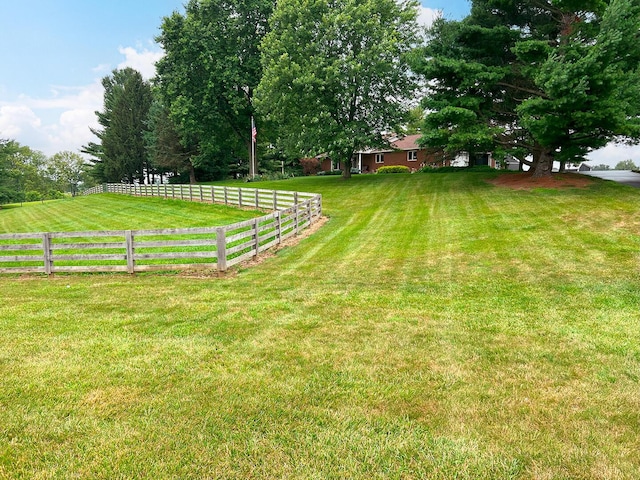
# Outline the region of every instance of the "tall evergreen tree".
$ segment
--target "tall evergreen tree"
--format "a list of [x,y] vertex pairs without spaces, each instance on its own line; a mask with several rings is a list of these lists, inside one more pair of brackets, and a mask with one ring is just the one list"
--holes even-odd
[[640,2],[636,0],[561,0],[555,1],[523,0],[514,3],[497,0],[474,0],[470,15],[461,22],[438,20],[431,31],[431,40],[414,65],[415,70],[425,75],[431,88],[423,106],[430,112],[426,117],[423,144],[452,154],[460,150],[475,151],[491,150],[514,154],[523,160],[526,155],[531,155],[534,176],[549,175],[554,161],[578,161],[588,152],[618,138],[637,139],[640,133],[639,50],[636,45],[640,24]]
[[184,173],[188,174],[190,183],[196,183],[196,177],[195,168],[192,159],[196,150],[195,146],[184,147],[175,125],[170,116],[168,109],[160,102],[156,100],[152,104],[149,114],[148,123],[148,131],[145,136],[150,163],[160,173],[171,173],[178,178]]
[[95,113],[102,128],[92,131],[98,138],[101,143],[90,143],[83,147],[83,152],[92,155],[96,161],[92,172],[98,181],[105,182],[135,181],[144,182],[150,171],[145,148],[144,135],[147,128],[146,123],[152,99],[150,83],[145,81],[139,72],[131,68],[127,68],[120,70],[114,70],[111,75],[103,78],[102,83],[104,87],[104,111]]

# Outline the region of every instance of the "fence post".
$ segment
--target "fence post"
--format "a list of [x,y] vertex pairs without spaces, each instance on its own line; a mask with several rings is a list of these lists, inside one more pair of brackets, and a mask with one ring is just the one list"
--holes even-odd
[[258,189],[255,189],[255,205],[256,209],[260,208],[259,203],[259,193]]
[[294,224],[294,228],[296,236],[298,235],[299,231],[299,205],[297,202],[294,207],[294,214],[295,212],[294,218],[295,216]]
[[259,253],[259,241],[260,243],[259,234],[259,220],[257,217],[254,221],[254,226],[255,246],[255,253],[254,257],[258,258],[257,257]]
[[125,233],[126,255],[127,267],[127,271],[129,274],[133,274],[135,270],[134,249],[134,238],[133,234],[131,230],[126,230]]
[[296,191],[294,191],[294,204],[297,205],[298,203],[298,192]]
[[218,271],[223,272],[227,271],[226,247],[226,231],[224,227],[217,227],[216,230],[217,262],[217,267]]
[[199,193],[200,201],[202,204],[203,200],[203,192],[202,185],[199,185]]
[[282,229],[281,214],[281,210],[277,210],[274,212],[276,216],[276,232],[277,244],[281,244],[282,240]]
[[308,220],[308,225],[306,226],[310,226],[312,223],[312,211],[311,200],[307,200],[305,203],[306,207],[306,213]]
[[103,186],[103,193],[108,193],[108,187],[107,183],[104,183]]
[[215,203],[215,188],[212,184],[212,186],[210,186],[211,190],[211,202],[212,204]]
[[224,197],[225,205],[228,204],[228,193],[227,188],[228,187],[224,186]]
[[243,206],[242,201],[242,187],[238,188],[238,203],[239,207],[241,207]]
[[51,233],[44,233],[42,241],[44,266],[45,273],[48,277],[53,274],[53,266],[51,246]]
[[190,182],[189,187],[189,201],[193,202],[193,195],[192,186]]
[[275,189],[273,192],[273,209],[274,211],[277,210],[277,192]]

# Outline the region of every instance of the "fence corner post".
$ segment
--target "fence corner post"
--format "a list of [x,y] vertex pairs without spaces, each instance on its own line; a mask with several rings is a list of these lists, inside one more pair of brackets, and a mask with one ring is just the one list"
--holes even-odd
[[216,230],[216,245],[217,251],[216,255],[217,259],[217,270],[224,273],[227,269],[226,236],[226,231],[224,227],[217,227]]
[[135,266],[134,251],[135,253],[134,244],[134,238],[133,234],[131,230],[126,230],[125,233],[126,255],[127,267],[127,271],[130,275],[135,273]]

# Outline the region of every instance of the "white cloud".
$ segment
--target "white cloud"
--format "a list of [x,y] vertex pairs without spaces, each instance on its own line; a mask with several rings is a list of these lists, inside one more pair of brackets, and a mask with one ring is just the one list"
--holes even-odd
[[133,68],[141,73],[144,78],[149,79],[153,78],[155,75],[155,63],[163,57],[164,53],[161,51],[152,51],[145,49],[139,51],[132,47],[119,48],[120,53],[125,56],[125,61],[119,64],[117,68],[121,69],[127,67]]
[[103,97],[103,87],[97,79],[93,84],[81,87],[53,87],[48,98],[34,98],[23,95],[11,102],[4,102],[0,109],[0,137],[16,139],[22,144],[49,155],[65,150],[77,152],[82,146],[94,138],[89,128],[96,125],[95,111],[102,109]]
[[0,137],[5,138],[13,138],[25,132],[28,132],[41,126],[41,120],[32,109],[25,105],[15,104],[17,105],[8,105],[0,106]]
[[436,19],[442,16],[442,12],[440,10],[436,10],[419,5],[418,10],[418,24],[427,28],[431,26]]
[[99,127],[95,113],[95,110],[79,109],[65,111],[61,114],[57,122],[49,126],[46,130],[48,142],[52,150],[56,152],[68,150],[73,151],[77,151],[83,145],[85,145],[94,139],[94,135],[90,131],[89,127],[95,128]]
[[[39,150],[48,155],[67,150],[77,153],[82,146],[96,139],[88,128],[98,126],[95,112],[102,110],[104,90],[100,78],[96,78],[92,84],[81,86],[51,86],[49,95],[41,97],[34,97],[24,94],[13,100],[0,100],[0,138],[11,138],[35,150]],[[155,75],[155,64],[164,54],[160,51],[155,52],[144,48],[124,47],[119,49],[125,60],[119,64],[117,68],[132,67],[139,71],[145,78],[150,79]],[[96,74],[109,74],[111,69],[110,65],[102,64],[92,70]]]

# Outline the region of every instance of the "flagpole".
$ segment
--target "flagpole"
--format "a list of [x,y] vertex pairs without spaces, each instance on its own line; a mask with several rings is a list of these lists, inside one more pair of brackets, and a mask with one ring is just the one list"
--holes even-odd
[[253,180],[255,177],[257,172],[256,163],[256,137],[257,131],[255,126],[254,118],[252,114],[251,119],[251,136],[250,169],[250,176]]

